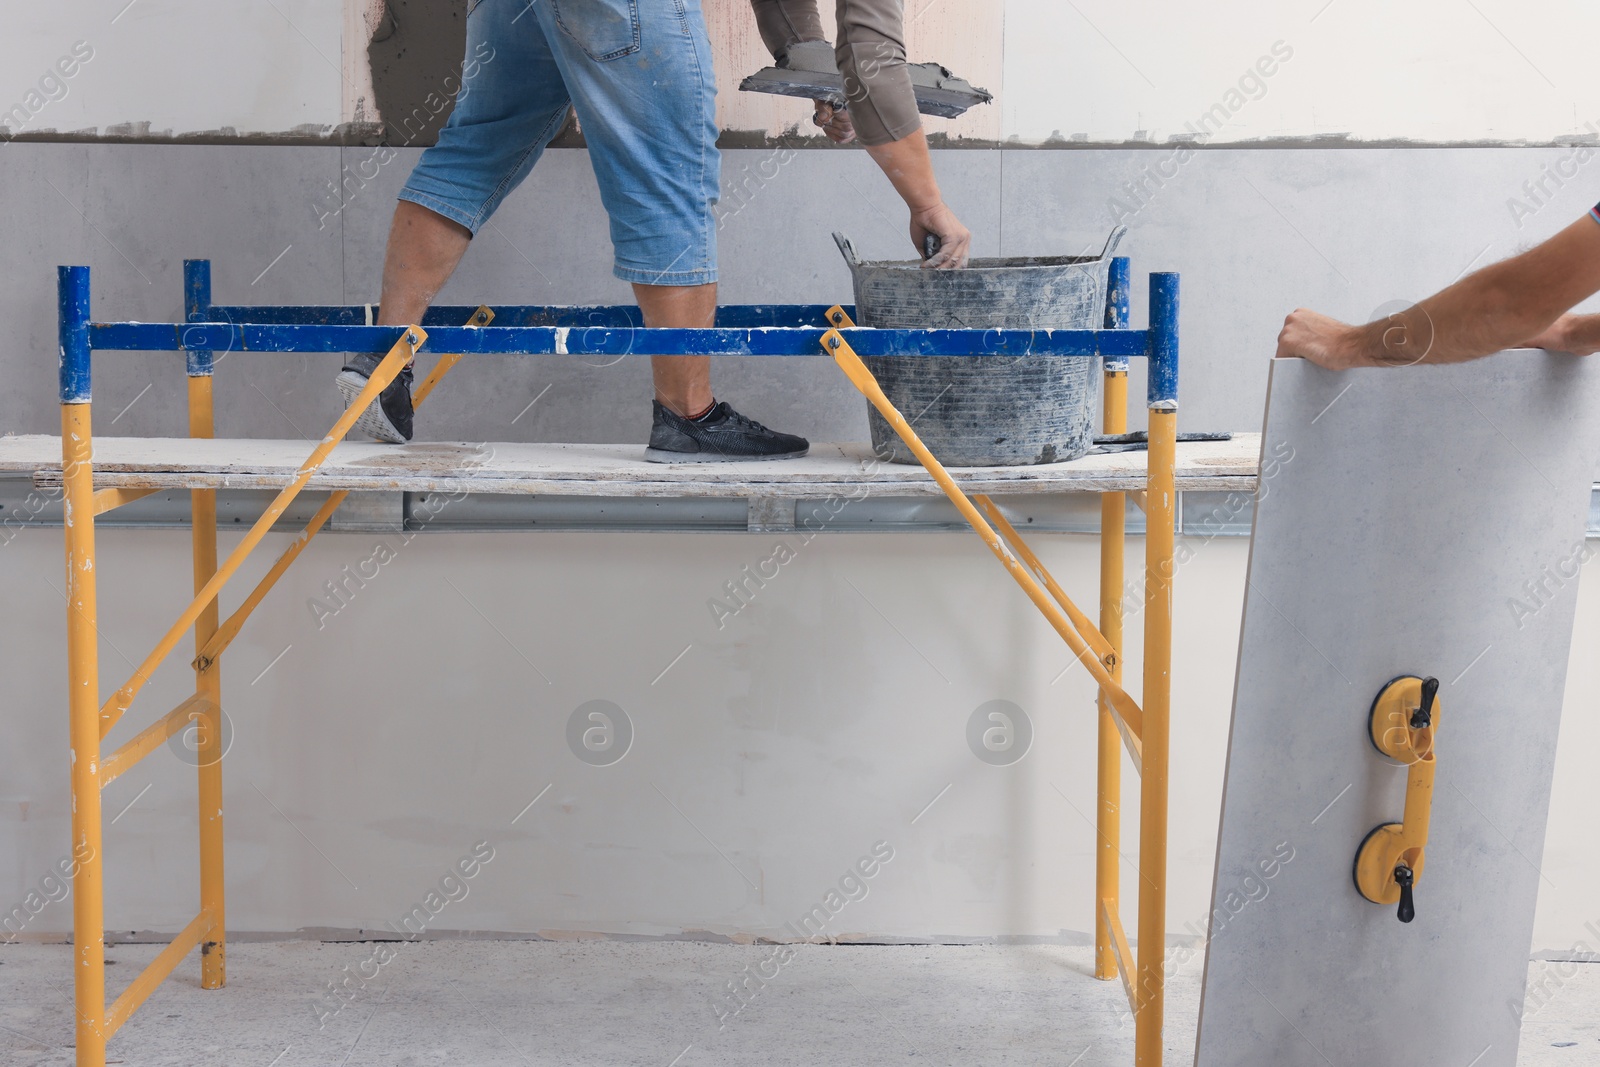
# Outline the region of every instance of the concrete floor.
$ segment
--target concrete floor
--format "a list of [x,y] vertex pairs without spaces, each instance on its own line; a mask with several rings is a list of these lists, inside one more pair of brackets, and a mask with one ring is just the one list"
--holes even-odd
[[[681,1067],[715,1064],[1052,1064],[1075,1067],[1127,1067],[1132,1061],[1132,1027],[1125,1021],[1121,985],[1092,981],[1090,949],[1053,947],[797,946],[790,960],[773,959],[774,947],[674,942],[441,941],[399,945],[392,961],[376,966],[372,943],[239,943],[230,947],[230,984],[224,992],[199,990],[197,956],[183,963],[113,1040],[109,1061],[142,1067],[307,1067],[311,1065],[647,1065]],[[71,1064],[70,947],[57,945],[0,944],[0,1061],[11,1067]],[[1533,963],[1520,1066],[1587,1067],[1600,1062],[1600,965]],[[1168,983],[1167,1063],[1175,1067],[1191,1062],[1200,979],[1198,958]],[[719,1020],[719,996],[748,966],[772,977],[741,1011]],[[159,947],[125,944],[110,950],[112,990],[120,989]],[[348,1000],[332,999],[328,986],[352,974]]]

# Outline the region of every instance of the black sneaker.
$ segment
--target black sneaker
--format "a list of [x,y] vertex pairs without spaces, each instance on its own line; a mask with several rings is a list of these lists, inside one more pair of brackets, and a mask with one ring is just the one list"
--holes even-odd
[[735,411],[725,402],[716,402],[710,412],[698,419],[689,419],[674,413],[657,401],[653,403],[653,425],[645,457],[648,461],[665,463],[770,460],[796,458],[808,454],[809,442],[802,437],[775,432]]
[[[413,407],[411,397],[411,386],[414,378],[412,368],[407,366],[357,420],[356,427],[382,442],[401,444],[409,442],[413,434]],[[352,355],[336,379],[347,409],[367,383],[384,357],[371,353]]]

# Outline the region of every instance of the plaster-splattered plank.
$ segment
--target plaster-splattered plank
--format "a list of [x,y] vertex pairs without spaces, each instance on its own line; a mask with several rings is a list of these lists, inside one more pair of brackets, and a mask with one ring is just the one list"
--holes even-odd
[[[419,443],[401,447],[349,441],[340,445],[309,485],[321,489],[455,491],[586,496],[707,497],[780,496],[806,499],[859,491],[863,485],[883,496],[937,496],[941,492],[922,467],[877,462],[866,445],[814,445],[810,456],[789,461],[663,464],[645,463],[638,445],[463,443]],[[311,447],[301,441],[96,438],[96,485],[159,488],[279,488],[291,479]],[[958,469],[951,472],[967,491],[1001,494],[1142,489],[1145,484],[1146,452],[1092,455],[1073,462],[1040,466]],[[1232,441],[1185,443],[1178,447],[1178,488],[1230,491],[1253,488],[1259,445],[1258,435],[1237,435]],[[0,438],[0,470],[34,474],[40,484],[60,484],[59,439],[43,435]]]

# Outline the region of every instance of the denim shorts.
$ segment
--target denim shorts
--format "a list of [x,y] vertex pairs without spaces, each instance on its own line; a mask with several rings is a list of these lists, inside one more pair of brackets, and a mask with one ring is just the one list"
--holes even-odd
[[714,110],[715,84],[710,49],[699,0],[480,0],[469,6],[467,50],[456,107],[435,144],[424,152],[399,196],[478,232],[504,199],[527,175],[575,107],[610,224],[617,278],[630,282],[678,287],[716,282],[716,230],[713,208],[720,191],[720,166]]

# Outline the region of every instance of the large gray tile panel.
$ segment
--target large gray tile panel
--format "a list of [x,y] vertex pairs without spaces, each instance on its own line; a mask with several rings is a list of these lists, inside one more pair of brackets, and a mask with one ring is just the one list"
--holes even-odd
[[[1184,277],[1182,421],[1187,429],[1251,429],[1264,394],[1267,358],[1285,313],[1300,305],[1359,320],[1391,301],[1425,296],[1467,269],[1509,254],[1583,214],[1594,194],[1577,180],[1540,198],[1547,202],[1519,227],[1508,205],[1568,149],[1210,150],[1196,153],[1129,218],[1135,325],[1144,324],[1145,273],[1177,269]],[[78,261],[94,266],[97,316],[175,320],[181,309],[181,259],[211,256],[219,301],[248,303],[376,301],[392,203],[419,151],[401,150],[371,178],[361,176],[374,148],[11,144],[0,150],[1,271],[0,312],[10,326],[0,341],[8,387],[0,397],[0,431],[47,432],[54,430],[55,265]],[[857,149],[787,151],[726,151],[721,260],[723,302],[849,300],[849,276],[827,234],[844,229],[870,258],[906,255],[905,210],[866,155]],[[975,232],[978,254],[1060,253],[1097,245],[1114,222],[1110,200],[1167,155],[1166,150],[948,150],[935,155],[947,199]],[[476,243],[441,300],[583,303],[629,302],[630,288],[612,277],[608,229],[586,151],[552,149]],[[483,357],[463,366],[425,410],[419,433],[444,439],[641,441],[649,417],[650,375],[643,359],[598,366],[558,357]],[[224,363],[218,381],[219,431],[234,436],[320,435],[338,413],[338,396],[329,384],[339,357],[274,355]],[[717,391],[755,416],[823,440],[866,439],[865,405],[827,360],[719,360]],[[182,375],[175,356],[107,354],[97,360],[102,433],[182,432]],[[343,163],[349,178],[344,209],[330,215]],[[1142,397],[1142,367],[1135,362],[1133,396]]]
[[[1529,600],[1528,587],[1581,555],[1592,471],[1600,444],[1600,364],[1522,349],[1463,366],[1331,373],[1301,361],[1274,361],[1263,450],[1269,460],[1259,492],[1243,620],[1196,1063],[1201,1067],[1264,1063],[1295,1067],[1409,1063],[1424,1067],[1513,1067],[1576,599],[1571,588]],[[1388,681],[1401,674],[1433,675],[1442,681],[1430,836],[1412,924],[1361,897],[1352,883],[1352,861],[1369,830],[1402,817],[1407,771],[1376,753],[1367,734],[1371,701]]]

